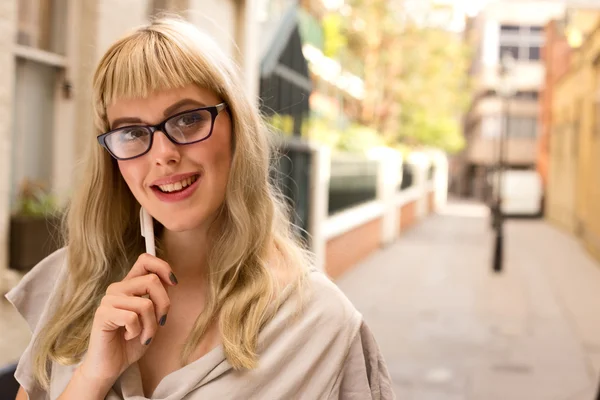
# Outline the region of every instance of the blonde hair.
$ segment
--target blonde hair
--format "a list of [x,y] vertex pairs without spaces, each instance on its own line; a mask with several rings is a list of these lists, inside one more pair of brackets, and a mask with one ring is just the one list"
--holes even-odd
[[[226,102],[232,123],[233,154],[220,225],[209,254],[209,291],[205,308],[196,321],[181,354],[182,365],[188,364],[191,355],[210,325],[218,320],[221,337],[227,359],[234,369],[251,369],[257,365],[257,339],[261,327],[272,318],[276,310],[272,305],[278,285],[267,263],[269,249],[276,248],[284,266],[293,272],[292,286],[299,288],[310,262],[310,256],[297,241],[282,197],[272,184],[269,177],[270,149],[267,130],[256,107],[245,93],[232,61],[222,53],[214,41],[186,22],[168,17],[139,28],[110,47],[98,65],[93,82],[96,135],[109,129],[105,108],[117,99],[128,97],[144,98],[154,92],[193,84],[212,90]],[[139,205],[121,176],[114,159],[90,138],[91,144],[85,157],[83,175],[72,198],[66,221],[67,231],[66,237],[69,280],[59,285],[59,293],[69,293],[39,334],[35,360],[35,376],[43,387],[49,384],[48,361],[54,361],[66,365],[77,363],[87,349],[94,313],[109,284],[123,278],[144,248],[139,232]]]

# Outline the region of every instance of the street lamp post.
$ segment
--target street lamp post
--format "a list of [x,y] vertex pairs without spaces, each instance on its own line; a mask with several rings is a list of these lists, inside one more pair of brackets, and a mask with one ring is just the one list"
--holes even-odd
[[514,90],[509,74],[514,65],[515,61],[510,52],[506,52],[502,54],[500,69],[500,83],[498,92],[502,99],[502,106],[503,121],[499,136],[499,147],[496,174],[496,193],[493,213],[493,217],[495,232],[495,237],[493,259],[493,271],[497,273],[501,272],[503,268],[504,218],[502,210],[503,190],[503,178],[505,167],[505,160],[506,142],[508,138],[509,122],[509,102]]

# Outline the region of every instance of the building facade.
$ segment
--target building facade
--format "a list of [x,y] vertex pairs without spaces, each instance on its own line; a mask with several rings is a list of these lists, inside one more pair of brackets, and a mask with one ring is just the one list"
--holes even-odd
[[600,200],[600,180],[597,175],[600,165],[600,90],[600,21],[596,20],[595,28],[583,36],[583,40],[580,47],[572,51],[570,63],[567,70],[554,85],[552,97],[552,118],[550,126],[549,167],[547,194],[547,216],[554,224],[578,236],[592,255],[600,260],[600,209],[596,206]]
[[40,182],[62,201],[69,197],[78,160],[92,133],[91,83],[94,66],[111,43],[135,27],[148,22],[155,15],[163,11],[180,14],[216,39],[223,49],[238,62],[250,95],[258,98],[260,56],[258,47],[260,22],[256,16],[257,7],[267,3],[259,0],[137,0],[2,0],[0,4],[0,123],[0,287],[4,286],[2,277],[7,276],[9,230],[11,213],[17,205],[20,187],[26,181]]
[[[563,3],[551,1],[526,1],[496,0],[488,3],[481,12],[467,23],[465,39],[473,50],[473,57],[470,72],[472,83],[472,104],[464,119],[464,130],[467,146],[460,158],[460,165],[454,168],[459,177],[455,186],[460,195],[486,199],[489,195],[488,173],[497,165],[501,136],[506,121],[507,135],[505,161],[509,168],[534,169],[536,163],[537,153],[539,94],[544,78],[544,67],[541,61],[541,50],[544,43],[543,27],[549,20],[563,15],[565,10]],[[507,76],[512,93],[507,99],[499,94],[503,83],[500,74],[500,63],[502,55],[508,53],[516,61]]]

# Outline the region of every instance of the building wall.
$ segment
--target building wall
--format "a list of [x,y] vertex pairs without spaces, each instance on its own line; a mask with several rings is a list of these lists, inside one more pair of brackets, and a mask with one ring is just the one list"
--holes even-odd
[[551,128],[553,115],[552,108],[555,84],[568,70],[570,63],[571,48],[565,36],[559,30],[559,25],[558,21],[550,21],[545,28],[545,44],[542,50],[542,56],[545,67],[545,71],[544,84],[540,93],[540,116],[539,120],[540,134],[537,151],[537,169],[545,189],[547,186],[548,177],[549,171],[549,159]]
[[579,236],[592,254],[600,260],[600,209],[597,205],[600,200],[600,180],[597,175],[600,168],[600,109],[599,105],[600,83],[600,24],[595,29],[581,47],[573,52],[568,70],[554,85],[552,97],[552,116],[550,126],[549,172],[547,193],[548,197],[548,218],[560,226],[572,231]]
[[[499,139],[504,129],[503,118],[507,110],[511,117],[527,118],[532,121],[538,120],[539,104],[537,99],[512,96],[508,110],[505,102],[497,94],[502,82],[499,73],[501,36],[500,29],[501,25],[542,26],[549,20],[564,15],[565,6],[559,2],[549,1],[516,1],[496,0],[488,3],[477,18],[477,23],[471,24],[477,33],[471,32],[467,35],[470,46],[477,49],[471,70],[474,88],[473,93],[474,101],[465,119],[465,136],[468,140],[465,155],[464,179],[485,179],[485,168],[497,164]],[[543,84],[545,75],[544,66],[540,61],[531,60],[518,60],[509,75],[509,79],[514,92],[538,92]],[[507,145],[506,158],[507,163],[514,166],[535,165],[537,157],[537,138],[535,134],[528,137],[516,137],[511,129]],[[478,193],[484,193],[485,182],[473,183],[469,186],[482,188]],[[474,170],[478,170],[478,174],[469,174]]]
[[336,278],[340,276],[360,261],[382,246],[382,219],[378,218],[330,240],[326,243],[325,264],[325,272],[332,278]]
[[567,230],[572,232],[576,231],[576,218],[575,209],[577,166],[579,157],[578,144],[580,129],[577,122],[580,116],[576,108],[576,99],[580,99],[582,95],[581,87],[576,81],[581,78],[581,74],[575,71],[557,84],[554,90],[552,114],[553,118],[552,132],[550,138],[550,149],[549,190],[547,194],[547,214],[548,218]]
[[[600,199],[600,179],[598,179],[598,171],[600,171],[600,109],[599,105],[600,81],[600,25],[598,25],[590,37],[574,56],[573,65],[575,71],[580,70],[580,79],[577,84],[586,90],[579,99],[573,101],[581,101],[581,131],[579,141],[580,155],[577,172],[576,214],[578,229],[587,248],[600,260],[600,210],[598,206]],[[578,108],[578,103],[574,106]]]
[[[5,122],[0,125],[0,268],[8,263],[8,236],[10,205],[10,183],[11,143],[12,129],[11,125],[13,110],[14,65],[13,42],[16,32],[17,8],[17,0],[2,0],[0,4],[0,120]],[[2,284],[0,275],[0,286]]]

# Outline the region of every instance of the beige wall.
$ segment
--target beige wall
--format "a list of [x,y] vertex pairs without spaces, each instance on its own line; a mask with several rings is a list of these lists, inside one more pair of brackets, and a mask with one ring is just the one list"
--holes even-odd
[[[512,164],[517,164],[521,165],[528,164],[534,164],[536,158],[537,144],[536,139],[510,139],[506,142],[505,155],[505,162]],[[472,140],[467,151],[467,158],[471,163],[483,165],[492,165],[497,162],[498,154],[498,139],[484,139],[479,137]]]
[[[0,269],[8,263],[8,235],[10,204],[10,192],[11,137],[12,131],[11,127],[13,108],[13,92],[14,70],[13,42],[16,32],[16,10],[17,0],[2,0],[0,4],[0,121],[4,121],[0,126]],[[2,277],[0,273],[0,288],[3,286]]]
[[581,239],[588,249],[596,258],[600,260],[600,209],[597,205],[600,201],[600,181],[597,174],[600,169],[600,100],[600,66],[597,61],[600,50],[600,25],[598,25],[579,49],[573,51],[569,68],[565,75],[555,84],[553,97],[549,160],[549,171],[547,192],[548,206],[547,217],[561,227],[573,232]]
[[489,20],[500,21],[503,23],[522,24],[543,25],[551,19],[561,16],[565,9],[565,6],[562,1],[548,0],[544,1],[536,0],[491,0],[484,9],[485,18]]

